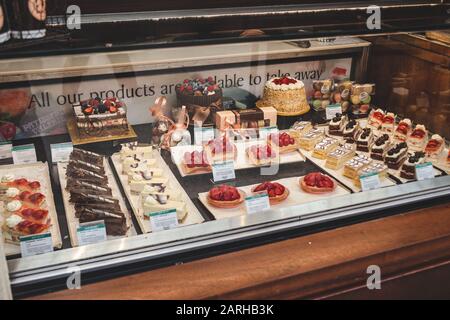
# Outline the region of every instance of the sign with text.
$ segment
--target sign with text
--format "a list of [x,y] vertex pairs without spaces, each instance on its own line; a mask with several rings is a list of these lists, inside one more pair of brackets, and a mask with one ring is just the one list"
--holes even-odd
[[152,212],[147,214],[149,216],[151,224],[151,228],[152,232],[167,230],[172,229],[178,227],[178,222],[176,209],[167,209],[169,210],[165,210],[156,212]]
[[73,150],[73,146],[71,142],[67,142],[65,143],[52,144],[50,145],[51,149],[52,163],[62,162],[66,162],[70,160],[69,159],[70,155]]
[[216,182],[228,180],[235,179],[235,173],[234,162],[232,161],[223,161],[225,162],[214,163],[212,166],[213,179],[215,183]]
[[370,173],[372,174],[362,175],[360,177],[361,188],[363,192],[364,191],[372,190],[380,188],[381,184],[380,179],[378,173]]
[[326,107],[326,120],[330,120],[335,117],[338,113],[342,114],[342,109],[341,104],[331,104]]
[[417,180],[421,181],[419,180],[431,179],[435,177],[434,170],[433,166],[431,162],[427,162],[422,164],[417,164],[415,167]]
[[0,143],[0,160],[12,158],[12,143],[8,142],[4,142]]
[[20,237],[20,245],[22,257],[37,255],[47,253],[53,251],[53,245],[52,238],[50,233],[46,233],[44,234],[40,234]]
[[267,193],[268,192],[263,192],[256,194],[245,198],[245,203],[247,214],[250,214],[259,213],[270,209],[270,204],[269,197]]
[[102,242],[107,240],[106,227],[104,221],[97,221],[85,223],[80,224],[78,228],[77,227],[77,232],[78,242],[80,246],[96,243]]
[[15,146],[12,148],[12,152],[13,160],[14,164],[22,164],[33,163],[37,162],[36,152],[34,144],[26,144],[28,145]]

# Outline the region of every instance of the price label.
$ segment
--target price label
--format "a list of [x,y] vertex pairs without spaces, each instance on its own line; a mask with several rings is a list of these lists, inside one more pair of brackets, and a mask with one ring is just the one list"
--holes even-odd
[[380,188],[381,184],[380,179],[378,173],[370,173],[372,174],[362,175],[360,177],[361,187],[362,191],[374,190],[375,189]]
[[215,138],[215,134],[214,129],[213,127],[195,127],[194,130],[194,140],[196,145],[201,145]]
[[102,242],[107,240],[106,228],[103,220],[97,221],[80,224],[77,230],[77,235],[78,241],[80,246],[96,243]]
[[52,163],[63,162],[67,162],[69,159],[70,155],[73,150],[73,146],[71,142],[67,142],[65,143],[51,144],[50,147],[51,149]]
[[12,158],[12,144],[7,142],[1,142],[0,145],[0,160],[3,159],[7,159]]
[[234,162],[232,161],[226,161],[224,162],[214,163],[212,166],[213,179],[215,183],[216,182],[227,180],[235,179],[235,173]]
[[255,195],[249,196],[245,198],[245,202],[247,213],[248,214],[252,214],[257,213],[271,209],[270,208],[270,204],[269,197],[267,193],[268,192],[262,192]]
[[156,212],[147,213],[150,219],[152,232],[153,232],[172,229],[178,227],[178,222],[176,209],[167,209],[169,210],[165,210]]
[[44,234],[32,235],[28,236],[24,236],[20,237],[20,245],[22,257],[32,256],[47,253],[53,251],[53,243],[52,238],[50,233],[46,233]]
[[427,162],[422,164],[417,164],[415,167],[416,174],[417,180],[421,180],[430,179],[435,177],[433,166],[431,162]]
[[34,145],[35,144],[26,144],[28,145],[14,146],[12,149],[12,155],[14,164],[21,164],[32,163],[37,162],[36,151]]
[[269,134],[275,134],[279,131],[277,126],[271,126],[269,127],[263,127],[259,129],[259,138],[263,140],[266,140]]
[[341,104],[331,104],[326,107],[326,119],[329,120],[335,117],[337,113],[342,113],[342,109]]

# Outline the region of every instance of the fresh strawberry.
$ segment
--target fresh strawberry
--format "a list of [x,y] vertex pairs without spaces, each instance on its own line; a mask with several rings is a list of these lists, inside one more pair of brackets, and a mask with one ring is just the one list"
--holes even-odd
[[5,122],[1,121],[0,128],[0,133],[6,141],[7,140],[11,140],[15,137],[16,133],[16,127],[13,123],[9,122]]

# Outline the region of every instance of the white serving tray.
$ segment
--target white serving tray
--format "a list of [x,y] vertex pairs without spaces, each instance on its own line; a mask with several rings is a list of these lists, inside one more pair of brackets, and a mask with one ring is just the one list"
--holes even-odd
[[[301,188],[299,183],[300,177],[291,177],[278,180],[274,180],[271,182],[278,182],[288,188],[290,193],[287,199],[282,202],[272,206],[274,208],[280,208],[289,207],[297,205],[345,195],[350,194],[350,192],[338,183],[335,190],[333,192],[322,194],[313,194],[304,192]],[[237,207],[228,209],[218,208],[210,205],[207,200],[208,191],[199,194],[199,199],[202,203],[216,219],[223,219],[247,214],[244,202]],[[243,191],[248,195],[251,195],[251,189],[258,184],[240,187],[238,188]]]
[[[204,218],[195,206],[168,166],[157,150],[153,150],[153,158],[155,158],[159,166],[168,177],[170,187],[176,190],[181,190],[183,201],[186,203],[188,212],[186,217],[181,221],[179,225],[184,226],[201,223],[204,222]],[[129,203],[141,229],[145,233],[152,232],[150,220],[144,219],[144,212],[139,200],[139,196],[131,193],[128,182],[128,176],[123,174],[122,173],[122,166],[119,154],[114,154],[111,158],[116,171],[119,177],[120,182],[124,190]]]
[[[35,180],[41,182],[41,190],[40,192],[46,196],[46,205],[50,215],[51,223],[50,231],[51,233],[54,248],[62,248],[62,243],[57,214],[55,206],[48,167],[47,163],[37,162],[36,163],[13,165],[8,165],[0,166],[0,177],[6,174],[14,174],[15,179],[21,178],[25,178],[28,180]],[[20,245],[14,243],[6,242],[4,247],[6,256],[21,254]],[[0,219],[3,220],[3,218],[0,214]],[[0,221],[0,225],[4,222]]]

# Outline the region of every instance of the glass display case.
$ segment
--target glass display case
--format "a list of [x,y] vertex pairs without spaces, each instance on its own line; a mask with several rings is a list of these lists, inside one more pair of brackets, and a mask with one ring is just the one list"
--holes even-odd
[[46,36],[34,39],[14,39],[0,44],[0,178],[1,222],[12,290],[16,298],[66,288],[73,273],[80,273],[85,283],[178,263],[396,213],[415,206],[430,206],[450,200],[450,161],[449,142],[450,96],[448,4],[441,1],[376,1],[370,9],[362,1],[327,3],[312,1],[250,1],[217,1],[208,8],[172,1],[148,7],[145,1],[112,1],[107,10],[93,1],[72,1],[81,12],[79,29],[70,25],[74,20],[65,1],[47,1]]

